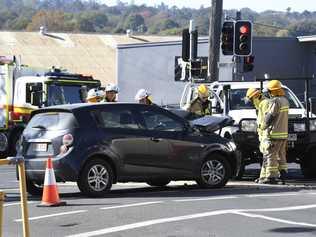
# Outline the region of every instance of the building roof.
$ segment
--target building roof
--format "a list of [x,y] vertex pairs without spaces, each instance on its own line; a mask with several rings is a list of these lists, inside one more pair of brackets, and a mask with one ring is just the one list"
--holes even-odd
[[97,79],[101,80],[102,84],[116,82],[116,50],[120,45],[156,42],[162,42],[175,40],[179,40],[179,37],[142,36],[111,35],[101,34],[84,34],[62,33],[48,33],[44,35],[37,32],[1,32],[0,37],[0,55],[4,55],[9,56],[14,55],[21,58],[22,63],[34,67],[43,69],[49,68],[53,66],[65,68],[71,72],[93,75]]
[[309,36],[298,36],[297,38],[299,42],[316,42],[316,35],[313,35]]

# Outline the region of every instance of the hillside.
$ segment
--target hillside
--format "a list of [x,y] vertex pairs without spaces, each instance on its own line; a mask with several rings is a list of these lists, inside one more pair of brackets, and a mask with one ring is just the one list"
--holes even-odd
[[[117,34],[125,33],[127,29],[132,29],[136,34],[161,35],[180,35],[181,30],[187,26],[190,19],[194,19],[198,26],[200,35],[207,35],[208,33],[210,8],[201,7],[200,9],[180,8],[173,6],[168,6],[163,3],[155,7],[151,7],[144,5],[138,6],[131,4],[126,4],[118,1],[116,6],[111,7],[104,4],[100,4],[93,0],[88,1],[74,0],[0,0],[0,30],[21,31],[38,31],[41,26],[45,26],[50,32],[54,31],[63,32],[89,32]],[[259,13],[247,8],[241,10],[243,19],[248,19],[254,22],[254,31],[256,36],[287,36],[310,35],[316,34],[316,12],[305,11],[300,13],[291,11],[290,7],[282,11],[267,11]],[[235,16],[236,9],[224,10],[223,16]]]

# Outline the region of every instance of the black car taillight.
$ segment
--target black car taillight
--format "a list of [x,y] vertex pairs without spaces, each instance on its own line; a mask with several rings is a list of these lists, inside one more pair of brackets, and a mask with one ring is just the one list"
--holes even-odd
[[68,147],[72,146],[74,139],[72,135],[73,134],[67,134],[63,136],[62,140],[62,144],[60,148],[60,154],[64,154],[68,151]]
[[67,134],[63,136],[62,141],[63,145],[67,146],[67,147],[72,145],[74,140],[73,136],[71,135],[73,134]]

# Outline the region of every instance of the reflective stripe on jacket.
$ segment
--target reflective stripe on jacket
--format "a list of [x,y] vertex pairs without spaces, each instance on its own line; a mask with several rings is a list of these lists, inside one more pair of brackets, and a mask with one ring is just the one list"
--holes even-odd
[[274,97],[271,101],[268,113],[274,117],[273,121],[271,125],[268,129],[268,134],[269,138],[274,139],[287,139],[288,137],[288,119],[289,103],[286,97],[282,96],[280,97]]
[[190,104],[190,106],[187,110],[190,112],[195,113],[195,114],[204,116],[205,115],[212,115],[211,110],[210,105],[211,107],[211,103],[208,99],[207,101],[203,103],[199,98],[195,98]]

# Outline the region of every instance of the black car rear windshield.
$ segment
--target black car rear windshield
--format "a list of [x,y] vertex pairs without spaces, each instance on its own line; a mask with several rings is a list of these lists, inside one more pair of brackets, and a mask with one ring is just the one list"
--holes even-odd
[[27,126],[27,129],[33,129],[52,130],[60,130],[73,128],[77,126],[77,123],[75,118],[73,114],[69,112],[47,112],[45,113],[40,113],[35,115],[30,121]]

